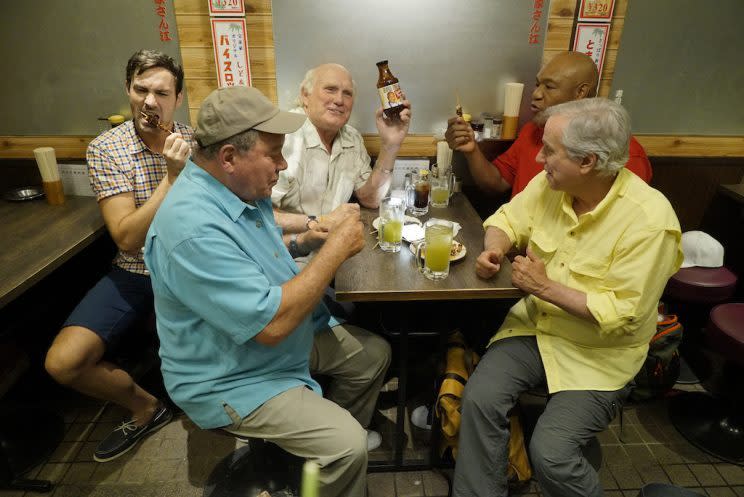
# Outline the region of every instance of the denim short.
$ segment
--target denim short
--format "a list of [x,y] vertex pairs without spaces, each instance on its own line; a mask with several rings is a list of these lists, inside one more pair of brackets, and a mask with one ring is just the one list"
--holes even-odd
[[99,281],[85,296],[68,317],[63,326],[79,326],[89,329],[99,335],[106,344],[107,348],[117,344],[121,338],[132,326],[145,319],[152,313],[154,307],[152,286],[149,276],[133,273],[114,266],[111,271]]

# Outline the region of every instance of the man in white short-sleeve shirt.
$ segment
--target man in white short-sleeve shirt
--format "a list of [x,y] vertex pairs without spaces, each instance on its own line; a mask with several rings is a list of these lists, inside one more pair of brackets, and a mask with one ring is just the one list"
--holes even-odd
[[286,136],[283,152],[289,167],[280,174],[279,183],[272,189],[273,206],[281,212],[301,214],[311,228],[315,220],[322,226],[325,222],[319,216],[326,216],[349,200],[353,193],[363,207],[376,208],[388,189],[396,156],[408,130],[411,117],[410,103],[406,100],[399,118],[389,119],[383,116],[382,108],[377,109],[376,122],[381,141],[380,154],[373,168],[369,165],[371,161],[359,132],[347,124],[353,107],[355,92],[354,84],[348,70],[337,64],[324,64],[308,71],[301,85],[300,98],[302,109],[309,119],[299,130]]

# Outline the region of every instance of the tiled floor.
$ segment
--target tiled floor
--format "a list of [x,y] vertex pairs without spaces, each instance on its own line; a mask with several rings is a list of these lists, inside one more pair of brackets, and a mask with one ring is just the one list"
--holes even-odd
[[[214,488],[214,475],[219,462],[243,445],[232,438],[198,429],[182,414],[167,426],[149,437],[126,455],[112,462],[101,464],[93,462],[92,454],[97,443],[122,417],[122,410],[69,393],[60,402],[59,408],[63,411],[66,428],[64,440],[44,464],[32,470],[26,477],[50,479],[55,483],[53,497],[184,496],[208,496]],[[619,420],[600,436],[604,461],[600,473],[607,497],[636,497],[639,487],[652,482],[670,483],[691,488],[705,496],[744,496],[744,468],[719,461],[692,447],[669,425],[665,401],[661,400],[648,404],[626,408],[624,429],[621,442]],[[447,494],[447,482],[439,473],[430,471],[393,473],[372,473],[368,475],[369,497],[441,497]],[[540,496],[538,485],[532,481],[528,487],[512,495]],[[30,492],[0,491],[0,497],[16,497],[38,495]],[[423,437],[413,435],[411,446]]]

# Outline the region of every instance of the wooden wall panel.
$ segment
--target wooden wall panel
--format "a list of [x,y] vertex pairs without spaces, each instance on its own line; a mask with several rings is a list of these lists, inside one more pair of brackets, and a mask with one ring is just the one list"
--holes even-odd
[[[217,81],[205,78],[203,79],[193,79],[185,81],[185,86],[189,95],[189,99],[193,99],[201,103],[207,95],[217,88]],[[260,90],[269,98],[276,102],[275,83],[275,79],[257,78],[253,78],[253,86]],[[190,109],[197,109],[200,107],[190,105]]]
[[88,144],[94,137],[92,136],[0,136],[0,158],[34,158],[33,149],[42,146],[49,146],[55,148],[55,154],[57,159],[72,159],[85,158],[85,154]]
[[729,159],[713,158],[703,159],[681,158],[652,158],[653,177],[651,185],[663,193],[669,200],[675,210],[683,231],[695,230],[704,228],[703,219],[716,195],[719,184],[738,184],[744,173],[744,159]]
[[[209,14],[207,0],[174,0],[174,5],[178,15],[197,15],[208,16]],[[244,3],[246,14],[262,13],[265,14],[271,14],[271,0],[244,0]]]

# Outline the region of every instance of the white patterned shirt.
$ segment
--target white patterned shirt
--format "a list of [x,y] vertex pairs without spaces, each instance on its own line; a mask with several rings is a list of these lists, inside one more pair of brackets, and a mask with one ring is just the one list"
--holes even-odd
[[274,207],[283,211],[313,215],[325,215],[350,199],[354,191],[360,188],[365,184],[371,173],[371,160],[365,148],[361,134],[354,128],[348,125],[343,126],[334,141],[330,155],[326,150],[314,125],[308,118],[300,129],[286,136],[282,152],[288,164],[288,168],[280,173],[278,183],[274,187],[272,193],[272,202]]

